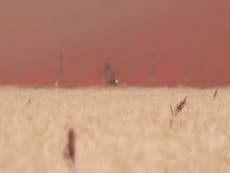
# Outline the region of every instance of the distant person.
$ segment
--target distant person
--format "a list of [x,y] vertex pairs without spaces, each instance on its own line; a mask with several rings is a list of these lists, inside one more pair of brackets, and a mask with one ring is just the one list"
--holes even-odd
[[115,77],[115,73],[110,64],[109,63],[105,63],[104,70],[103,72],[105,77],[106,83],[108,86],[115,86],[119,83],[118,82]]

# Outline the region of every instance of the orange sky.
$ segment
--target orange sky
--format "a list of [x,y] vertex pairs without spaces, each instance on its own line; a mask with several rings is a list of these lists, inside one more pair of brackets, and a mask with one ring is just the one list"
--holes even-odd
[[65,85],[71,86],[78,85],[88,85],[103,84],[101,73],[105,61],[111,62],[118,73],[118,77],[121,83],[131,85],[148,85],[151,65],[151,57],[155,55],[155,85],[172,85],[183,84],[200,86],[229,85],[230,81],[230,1],[226,0],[196,0],[190,1],[176,0],[72,0],[2,0],[0,6],[0,84],[42,85],[53,85],[57,77],[58,61],[59,52],[63,52],[65,63]]

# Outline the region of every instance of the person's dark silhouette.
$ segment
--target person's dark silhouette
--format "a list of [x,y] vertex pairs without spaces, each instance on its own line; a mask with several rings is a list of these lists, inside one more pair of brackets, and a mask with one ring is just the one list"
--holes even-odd
[[107,85],[109,86],[113,86],[117,85],[117,81],[115,75],[115,73],[113,69],[109,63],[105,63],[104,70],[104,74],[106,82]]

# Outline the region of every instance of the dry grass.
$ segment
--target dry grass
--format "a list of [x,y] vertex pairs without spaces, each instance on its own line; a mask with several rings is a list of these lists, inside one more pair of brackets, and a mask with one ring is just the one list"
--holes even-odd
[[[230,96],[230,89],[219,89],[218,97],[213,101],[213,90],[173,89],[143,89],[139,88],[121,89],[78,89],[74,90],[38,89],[0,88],[0,173],[70,173],[74,172],[83,173],[183,173],[223,173],[230,172]],[[71,145],[74,150],[75,169],[69,167],[63,154],[67,145]],[[178,115],[172,117],[170,110],[170,105],[175,107],[186,94],[188,98],[186,105]],[[74,129],[77,137],[75,142],[68,142],[68,133],[70,128]]]

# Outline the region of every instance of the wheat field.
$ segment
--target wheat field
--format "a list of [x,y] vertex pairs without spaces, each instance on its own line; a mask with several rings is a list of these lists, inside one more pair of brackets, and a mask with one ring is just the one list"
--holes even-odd
[[[127,173],[226,173],[230,171],[230,88],[219,88],[215,101],[213,97],[214,89],[168,88],[89,88],[65,89],[35,89],[11,87],[1,87],[0,92],[0,173]],[[71,166],[68,160],[63,156],[67,141],[67,132],[71,128],[76,132],[75,153],[76,158],[75,163]],[[176,115],[171,115],[170,106],[175,110],[177,104],[187,95],[187,102],[183,110]]]

